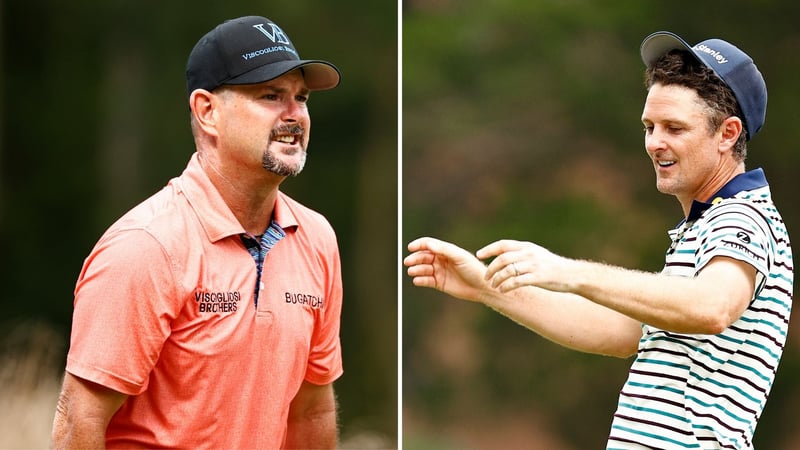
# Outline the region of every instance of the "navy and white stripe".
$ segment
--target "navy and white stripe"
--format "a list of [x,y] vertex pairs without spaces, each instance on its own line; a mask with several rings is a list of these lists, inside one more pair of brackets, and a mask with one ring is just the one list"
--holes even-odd
[[756,268],[758,276],[754,299],[741,317],[722,333],[715,335],[695,335],[674,333],[644,324],[637,357],[621,392],[608,443],[607,449],[659,448],[696,449],[718,448],[752,449],[754,432],[770,391],[786,340],[792,301],[793,265],[788,233],[780,215],[772,202],[768,185],[760,169],[742,175],[728,184],[711,204],[696,204],[688,218],[669,234],[674,242],[667,252],[663,273],[673,276],[693,277],[714,257],[725,256],[746,262]]
[[248,251],[254,259],[256,265],[257,275],[254,296],[254,304],[257,305],[262,279],[263,265],[267,255],[274,245],[286,236],[285,232],[277,222],[272,220],[266,231],[259,237],[252,236],[248,234],[244,234],[240,235],[242,241]]

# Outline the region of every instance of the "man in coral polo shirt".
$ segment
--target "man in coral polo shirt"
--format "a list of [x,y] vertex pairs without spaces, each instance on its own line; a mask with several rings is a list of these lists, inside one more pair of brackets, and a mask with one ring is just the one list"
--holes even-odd
[[86,260],[76,286],[72,335],[63,388],[58,402],[53,429],[53,443],[56,448],[130,447],[159,448],[333,448],[337,444],[336,407],[332,383],[343,373],[339,335],[342,294],[340,261],[335,234],[326,219],[278,191],[282,180],[303,170],[311,125],[306,102],[310,91],[330,89],[340,84],[339,71],[325,61],[301,60],[285,32],[267,18],[250,16],[227,21],[204,36],[191,51],[186,69],[192,129],[197,149],[182,175],[109,227]]

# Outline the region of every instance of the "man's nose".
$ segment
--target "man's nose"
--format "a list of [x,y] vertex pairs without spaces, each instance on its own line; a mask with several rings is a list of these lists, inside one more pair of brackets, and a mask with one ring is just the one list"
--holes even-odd
[[283,111],[282,118],[285,122],[296,122],[299,118],[302,113],[303,106],[300,102],[295,99],[291,99],[286,102],[286,106]]
[[645,147],[648,153],[652,154],[659,150],[665,148],[664,132],[657,127],[655,127],[651,130],[646,132],[645,137]]

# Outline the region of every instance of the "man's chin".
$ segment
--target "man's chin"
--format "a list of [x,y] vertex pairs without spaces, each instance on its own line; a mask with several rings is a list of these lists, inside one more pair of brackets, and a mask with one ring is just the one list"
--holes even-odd
[[280,176],[289,177],[297,176],[303,170],[306,160],[306,152],[301,150],[294,157],[288,157],[285,155],[276,156],[268,153],[263,156],[262,166],[268,171]]
[[668,195],[677,195],[676,187],[673,183],[657,181],[657,189],[660,193]]

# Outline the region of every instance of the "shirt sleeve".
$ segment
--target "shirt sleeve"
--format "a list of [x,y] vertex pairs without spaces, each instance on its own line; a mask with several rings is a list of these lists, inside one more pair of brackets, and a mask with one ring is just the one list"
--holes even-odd
[[149,375],[159,356],[162,347],[170,332],[170,324],[179,311],[172,267],[168,256],[156,239],[144,230],[127,230],[105,235],[97,244],[85,262],[76,286],[75,293],[71,344],[67,360],[67,371],[76,376],[129,395],[139,394],[147,388]]
[[327,291],[325,307],[320,311],[312,339],[308,364],[305,377],[307,381],[318,385],[329,384],[342,375],[343,371],[342,354],[340,339],[340,320],[343,298],[343,292],[341,274],[341,263],[335,236],[334,234],[323,258],[326,272]]
[[701,240],[697,256],[696,268],[701,269],[713,258],[719,256],[726,256],[744,262],[753,266],[759,274],[758,280],[762,280],[770,272],[771,258],[771,248],[770,231],[766,220],[752,204],[736,201],[728,201],[715,206],[708,210],[705,227],[697,237]]

